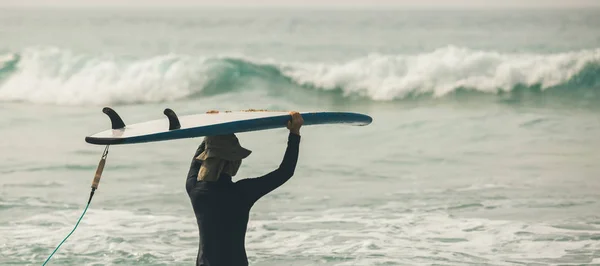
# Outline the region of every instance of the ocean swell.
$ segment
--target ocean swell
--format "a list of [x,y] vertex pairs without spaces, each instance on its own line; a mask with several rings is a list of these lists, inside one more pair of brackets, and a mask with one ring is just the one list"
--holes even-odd
[[417,95],[441,97],[463,90],[493,94],[512,91],[519,88],[534,88],[542,92],[551,89],[559,89],[568,91],[597,90],[600,85],[600,49],[585,50],[554,54],[510,54],[449,46],[426,53],[410,55],[387,55],[375,54],[341,63],[307,62],[282,62],[252,58],[225,56],[197,56],[168,54],[144,59],[119,57],[108,55],[86,55],[56,48],[29,48],[17,53],[0,55],[0,101],[13,101],[70,105],[119,103],[123,104],[171,101],[237,91],[273,87],[289,87],[300,90],[333,91],[343,97],[361,97],[376,101],[388,101],[408,98]]

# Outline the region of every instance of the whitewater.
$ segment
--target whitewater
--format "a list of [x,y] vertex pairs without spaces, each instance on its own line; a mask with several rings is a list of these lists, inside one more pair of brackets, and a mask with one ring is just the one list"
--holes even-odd
[[[214,110],[270,109],[277,110],[362,112],[374,118],[368,127],[316,126],[303,127],[299,161],[294,178],[253,206],[245,243],[251,265],[600,265],[600,166],[600,9],[452,10],[209,9],[43,8],[0,9],[0,14],[0,265],[40,265],[70,231],[86,205],[91,180],[104,147],[86,144],[84,137],[108,129],[110,122],[101,110],[105,105],[114,108],[127,124],[163,118],[163,108],[172,108],[179,116]],[[197,231],[194,215],[183,184],[198,138],[173,141],[111,147],[101,186],[78,229],[51,260],[51,265],[193,265],[197,250]],[[285,150],[286,129],[238,134],[242,145],[253,151],[233,180],[263,175],[277,167]]]
[[[104,56],[80,54],[55,48],[28,48],[19,53],[0,55],[0,100],[58,104],[107,104],[114,103],[159,102],[183,99],[207,92],[227,92],[238,89],[258,89],[272,83],[297,89],[338,90],[342,96],[360,96],[376,101],[388,101],[418,95],[428,95],[440,97],[460,89],[488,93],[509,92],[518,86],[532,87],[537,86],[542,90],[565,86],[577,87],[592,86],[600,82],[600,49],[552,54],[504,54],[449,46],[431,52],[413,55],[391,55],[373,54],[365,57],[338,63],[304,62],[278,62],[274,60],[229,56],[197,56],[169,54],[139,59],[123,59],[108,55]],[[259,83],[248,86],[251,81]]]

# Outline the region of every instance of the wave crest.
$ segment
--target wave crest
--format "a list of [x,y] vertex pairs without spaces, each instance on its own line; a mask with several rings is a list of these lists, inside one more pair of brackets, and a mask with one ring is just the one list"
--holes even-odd
[[533,87],[543,90],[554,88],[580,89],[600,87],[600,49],[586,50],[556,54],[507,54],[449,46],[432,52],[413,55],[372,55],[341,63],[278,62],[239,57],[199,57],[168,54],[145,59],[134,59],[121,57],[77,54],[56,48],[29,48],[19,53],[0,55],[0,101],[19,101],[39,103],[74,104],[139,103],[179,100],[204,94],[213,94],[264,87],[285,86],[301,89],[334,90],[345,96],[357,95],[377,101],[389,101],[423,94],[439,97],[464,89],[486,93],[508,92],[516,88]]
[[324,64],[303,66],[284,72],[300,84],[325,89],[340,89],[346,94],[358,94],[374,100],[393,100],[421,94],[430,94],[438,98],[459,89],[467,89],[487,93],[495,93],[512,90],[518,86],[536,86],[546,89],[567,83],[574,77],[586,70],[586,81],[593,79],[600,82],[600,74],[597,70],[600,63],[600,49],[549,55],[525,54],[504,54],[493,52],[475,51],[463,48],[449,47],[429,53],[414,55],[399,55],[395,56],[373,55],[341,64],[328,65]]

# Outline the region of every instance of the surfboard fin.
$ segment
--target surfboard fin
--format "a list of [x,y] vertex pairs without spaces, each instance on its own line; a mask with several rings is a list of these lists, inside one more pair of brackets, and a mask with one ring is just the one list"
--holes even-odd
[[169,130],[173,130],[180,129],[181,127],[179,120],[175,112],[169,108],[164,109],[164,113],[167,117],[169,121]]
[[125,127],[125,124],[119,115],[112,109],[108,107],[104,107],[102,110],[102,112],[109,116],[112,125],[112,129],[120,129]]

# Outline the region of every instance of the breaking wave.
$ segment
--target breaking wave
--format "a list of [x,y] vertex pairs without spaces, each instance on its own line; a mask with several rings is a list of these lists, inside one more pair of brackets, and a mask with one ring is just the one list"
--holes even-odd
[[90,104],[163,102],[252,89],[289,87],[295,89],[313,91],[330,91],[344,97],[356,97],[367,98],[373,101],[390,101],[422,95],[441,97],[460,91],[494,94],[513,91],[519,88],[532,88],[542,92],[555,89],[564,90],[588,90],[592,92],[600,91],[600,49],[585,50],[551,54],[510,54],[448,46],[431,52],[411,55],[387,55],[375,54],[340,63],[310,62],[282,62],[252,58],[228,56],[210,56],[206,57],[170,54],[141,59],[101,55],[76,54],[70,51],[56,48],[29,48],[20,52],[0,55],[0,101],[10,101],[74,105]]

